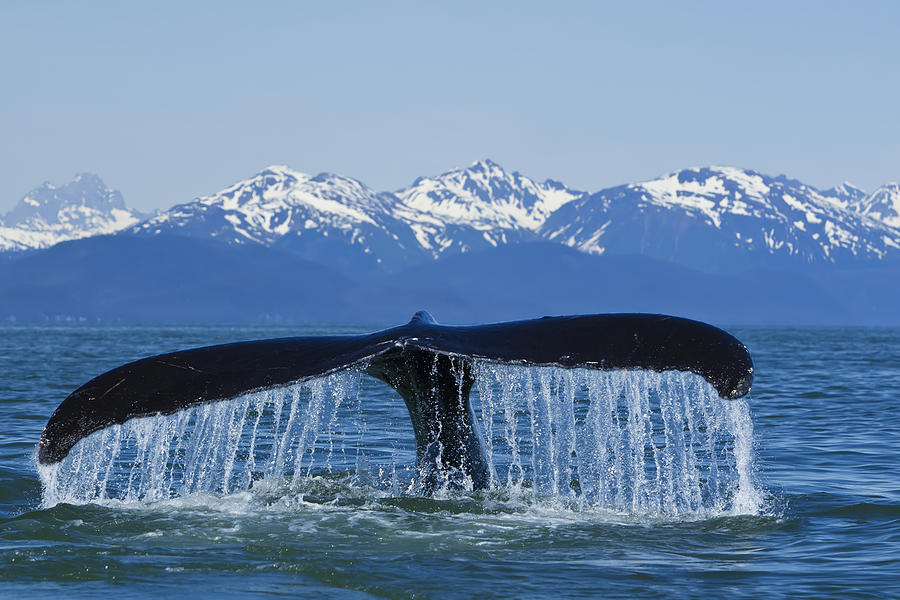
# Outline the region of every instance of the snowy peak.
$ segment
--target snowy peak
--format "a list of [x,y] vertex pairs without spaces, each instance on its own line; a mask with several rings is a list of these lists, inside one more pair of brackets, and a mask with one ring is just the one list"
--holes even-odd
[[509,173],[489,158],[472,163],[468,168],[452,170],[435,177],[418,178],[410,187],[401,190],[396,194],[411,213],[415,212],[439,220],[444,224],[467,225],[482,229],[495,228],[537,230],[551,212],[580,196],[582,192],[570,191],[556,181],[537,182],[516,172]]
[[828,192],[822,192],[795,179],[782,175],[772,177],[751,170],[722,166],[705,167],[685,169],[651,181],[625,186],[630,190],[639,193],[642,200],[651,203],[676,207],[701,215],[712,225],[719,227],[732,217],[746,217],[785,219],[797,212],[809,221],[825,215],[844,215],[846,204],[838,197]]
[[720,227],[722,212],[749,213],[754,210],[754,206],[765,205],[771,188],[768,182],[757,172],[730,167],[712,166],[700,168],[691,168],[668,174],[660,178],[636,184],[627,185],[626,189],[639,195],[642,201],[663,206],[676,207],[688,212],[700,214],[707,218],[710,224]]
[[13,209],[5,215],[0,233],[0,250],[22,250],[47,247],[66,240],[117,232],[139,221],[141,214],[126,208],[121,192],[110,188],[96,175],[88,173],[77,174],[71,182],[58,187],[46,182],[25,195]]
[[862,214],[885,223],[893,227],[900,228],[900,184],[895,182],[883,186],[874,191],[872,194],[859,201],[857,209]]
[[465,168],[455,169],[433,177],[422,177],[415,180],[411,186],[397,192],[399,203],[395,211],[398,218],[409,224],[419,245],[434,257],[455,251],[466,252],[497,245],[538,239],[537,232],[549,215],[558,208],[582,196],[582,192],[574,191],[555,181],[537,182],[517,172],[509,172],[493,161],[486,159],[475,162]]
[[844,203],[845,206],[852,207],[856,206],[866,196],[866,192],[850,183],[845,181],[843,184],[822,191],[823,195],[835,198]]
[[680,170],[649,181],[607,189],[564,207],[552,215],[542,230],[545,237],[593,254],[608,252],[643,254],[700,268],[723,268],[728,265],[752,266],[798,259],[803,262],[842,262],[848,260],[880,259],[900,247],[900,233],[864,218],[848,207],[845,201],[785,176],[773,177],[734,167],[713,166]]
[[[261,171],[249,179],[241,181],[215,194],[199,198],[199,202],[210,205],[218,204],[227,209],[247,209],[272,210],[282,206],[307,206],[312,209],[326,212],[333,211],[347,214],[346,207],[364,208],[377,201],[378,194],[357,180],[347,177],[325,173],[313,176],[282,166],[271,166]],[[338,200],[342,206],[330,205],[322,200]],[[354,215],[358,220],[366,220],[365,215]]]
[[379,266],[388,262],[399,265],[412,259],[417,245],[410,230],[391,214],[398,200],[393,195],[376,192],[356,179],[327,173],[312,176],[283,166],[271,166],[214,194],[178,205],[133,228],[131,232],[138,235],[170,234],[212,238],[235,244],[252,243],[278,247],[310,259],[348,268]]
[[120,192],[107,187],[97,175],[86,173],[75,175],[72,181],[58,188],[47,182],[27,193],[6,216],[4,221],[7,226],[49,227],[55,225],[69,224],[76,225],[97,214],[107,214],[115,210],[126,210],[125,203]]
[[270,166],[248,179],[240,181],[217,193],[199,198],[192,202],[176,206],[139,225],[134,231],[141,233],[158,233],[164,230],[172,231],[192,229],[200,222],[217,215],[219,222],[213,223],[208,234],[234,242],[254,242],[269,245],[289,233],[326,227],[347,230],[363,224],[378,227],[378,217],[394,200],[389,195],[379,194],[355,179],[325,173],[313,176],[282,166]]
[[359,222],[374,222],[369,213],[383,210],[392,201],[388,195],[378,193],[356,179],[328,173],[313,176],[282,166],[272,166],[261,171],[251,178],[237,183],[218,193],[200,198],[198,202],[208,205],[218,205],[227,210],[239,210],[249,214],[254,212],[263,213],[295,208],[330,214]]

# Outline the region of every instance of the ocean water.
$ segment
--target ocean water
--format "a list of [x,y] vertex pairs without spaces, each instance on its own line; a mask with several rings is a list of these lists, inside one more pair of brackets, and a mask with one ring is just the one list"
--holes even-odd
[[56,470],[37,469],[34,448],[46,421],[67,394],[100,372],[146,355],[220,342],[290,335],[364,332],[371,328],[255,327],[2,326],[0,335],[0,597],[52,595],[138,597],[167,592],[208,597],[422,598],[545,597],[666,598],[900,598],[900,329],[733,328],[752,351],[758,374],[747,402],[720,401],[700,379],[680,374],[607,373],[478,365],[473,400],[492,465],[490,490],[468,491],[466,480],[450,481],[426,498],[417,485],[414,441],[405,406],[390,388],[352,371],[171,416],[142,419],[86,438]]

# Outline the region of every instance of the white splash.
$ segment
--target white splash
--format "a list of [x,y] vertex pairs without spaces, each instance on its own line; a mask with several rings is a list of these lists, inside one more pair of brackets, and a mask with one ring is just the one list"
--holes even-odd
[[77,503],[115,499],[130,502],[158,501],[198,493],[231,493],[249,490],[254,481],[266,477],[309,477],[319,466],[328,471],[330,465],[323,461],[323,454],[332,455],[335,445],[335,426],[338,411],[347,400],[358,401],[360,372],[349,370],[287,388],[273,389],[223,402],[201,405],[174,414],[137,418],[90,435],[76,444],[65,459],[56,465],[37,467],[44,489],[43,506],[51,506],[62,502]]
[[[752,427],[747,402],[723,400],[701,377],[679,372],[613,371],[514,366],[478,361],[474,366],[475,382],[471,399],[478,418],[490,471],[490,489],[538,502],[551,501],[582,508],[598,508],[624,514],[683,518],[759,513],[764,497],[754,482],[754,451]],[[311,480],[334,471],[344,473],[347,483],[397,496],[416,490],[413,465],[396,464],[398,448],[381,406],[374,406],[360,372],[348,370],[286,388],[274,389],[185,410],[173,415],[140,418],[96,433],[80,441],[60,464],[38,467],[44,490],[43,505],[115,501],[149,503],[195,495],[226,494],[308,488]],[[370,416],[373,428],[386,428],[374,452],[365,446]],[[407,446],[400,454],[409,458],[415,454],[411,427],[395,437]]]
[[476,388],[481,400],[481,417],[494,486],[503,485],[547,497],[567,498],[579,504],[636,514],[667,516],[732,514],[755,514],[762,508],[763,494],[756,488],[752,428],[748,404],[742,400],[722,400],[712,386],[696,375],[678,372],[615,371],[609,372],[581,369],[538,368],[481,363],[477,365]]

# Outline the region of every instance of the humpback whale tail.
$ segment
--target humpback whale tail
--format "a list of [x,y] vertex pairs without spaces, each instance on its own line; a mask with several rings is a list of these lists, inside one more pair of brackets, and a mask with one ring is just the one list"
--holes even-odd
[[407,406],[415,434],[417,457],[426,490],[449,473],[463,473],[476,489],[488,486],[489,468],[468,396],[475,380],[474,360],[510,364],[605,370],[632,369],[691,372],[705,379],[722,398],[735,399],[749,392],[754,368],[747,348],[730,334],[705,323],[666,315],[622,314],[548,317],[532,320],[465,327],[440,325],[426,312],[418,312],[408,324],[367,335],[302,337],[249,341],[186,350],[141,359],[99,375],[73,392],[53,413],[40,438],[38,460],[46,466],[63,460],[76,443],[90,434],[141,416],[172,414],[194,406],[230,399],[249,392],[293,384],[353,367],[388,384],[398,392]]

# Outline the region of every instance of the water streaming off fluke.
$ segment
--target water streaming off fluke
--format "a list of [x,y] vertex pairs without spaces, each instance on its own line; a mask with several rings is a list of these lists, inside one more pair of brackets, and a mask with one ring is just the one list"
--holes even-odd
[[[489,464],[489,489],[505,489],[540,499],[563,500],[571,506],[596,507],[633,514],[668,516],[710,516],[727,513],[753,514],[760,510],[761,493],[754,484],[753,438],[748,406],[744,400],[723,400],[706,380],[690,373],[631,370],[610,371],[514,366],[476,360],[471,398]],[[367,439],[365,415],[375,409],[369,397],[380,384],[352,368],[289,387],[276,388],[225,401],[196,406],[171,415],[136,418],[95,433],[81,440],[61,463],[37,466],[44,488],[43,504],[119,501],[140,502],[163,500],[201,492],[223,494],[251,490],[263,480],[299,490],[308,479],[325,475],[343,478],[346,484],[379,489],[388,494],[417,494],[414,445],[411,425],[398,420],[397,440],[388,444]],[[396,410],[406,412],[398,398]]]

